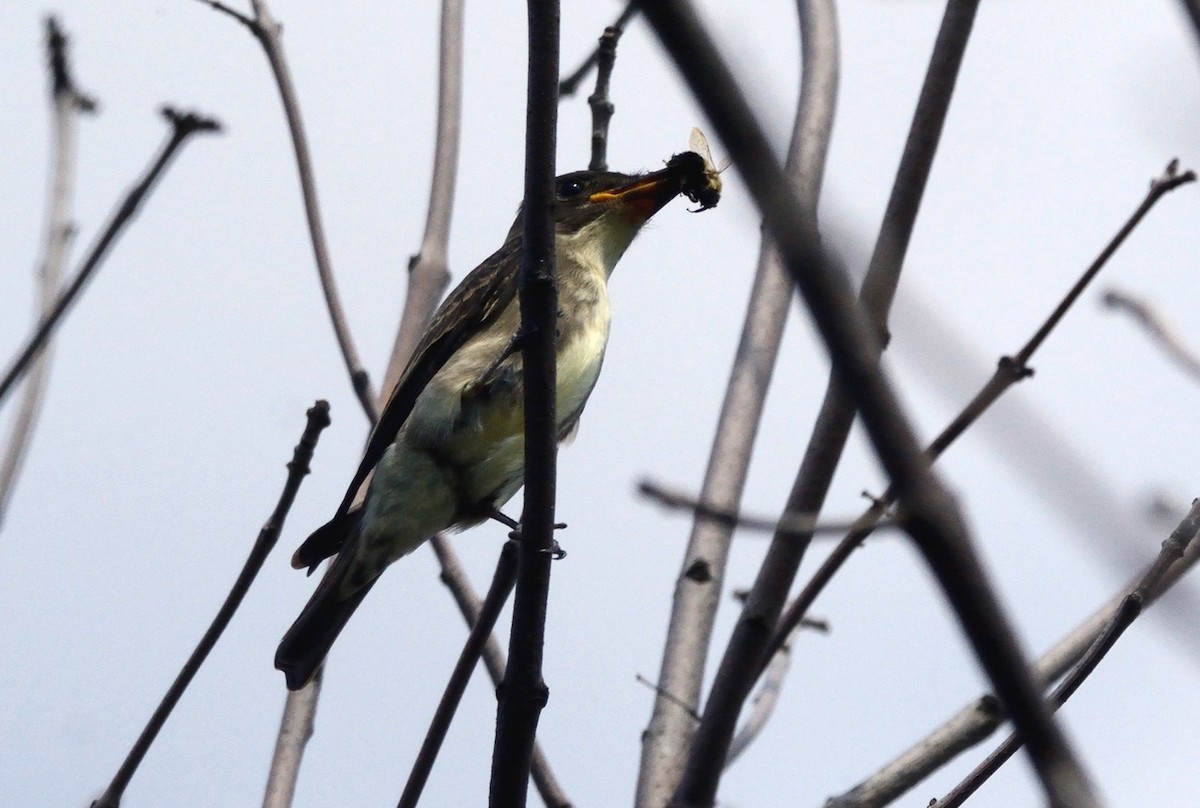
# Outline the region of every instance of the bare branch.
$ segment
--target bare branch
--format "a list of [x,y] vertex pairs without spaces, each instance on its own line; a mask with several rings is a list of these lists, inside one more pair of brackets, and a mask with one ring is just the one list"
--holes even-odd
[[[981,742],[998,729],[1005,718],[997,698],[988,694],[977,698],[888,764],[843,795],[830,799],[828,808],[875,808],[889,804],[963,752]],[[1080,660],[1110,623],[1128,594],[1136,590],[1146,574],[1145,570],[1130,581],[1109,601],[1041,656],[1034,664],[1035,675],[1045,688],[1065,673]],[[1171,567],[1158,586],[1152,589],[1146,604],[1151,603],[1167,591],[1200,561],[1200,542],[1192,541],[1181,560]]]
[[318,200],[314,169],[297,97],[283,49],[281,27],[271,14],[264,0],[251,0],[253,16],[245,15],[216,0],[200,0],[214,9],[231,17],[247,28],[262,46],[272,70],[283,105],[295,155],[310,238],[321,285],[337,341],[355,393],[365,413],[370,417],[376,399],[352,338],[335,281]]
[[[604,45],[603,38],[599,46],[588,55],[577,69],[569,76],[559,82],[559,98],[573,95],[592,69],[596,67],[599,62]],[[629,0],[621,13],[608,29],[616,29],[619,35],[624,29],[627,23],[638,12],[638,0]]]
[[[1153,592],[1159,588],[1168,570],[1181,558],[1200,530],[1200,500],[1195,500],[1189,513],[1163,544],[1160,554],[1133,591],[1123,599],[1107,625],[1088,650],[1053,692],[1048,700],[1052,709],[1059,710],[1095,669],[1122,634],[1137,618]],[[1015,734],[1007,739],[957,786],[942,799],[930,804],[939,808],[958,808],[1021,747],[1021,738]]]
[[[805,227],[806,213],[776,161],[772,148],[710,36],[685,0],[661,0],[642,9],[728,149],[775,238],[829,352],[839,385],[849,392],[881,464],[899,492],[907,530],[946,594],[977,656],[1025,740],[1034,767],[1052,806],[1095,806],[1093,788],[1053,717],[1045,708],[1013,632],[973,550],[968,531],[955,501],[931,470],[905,414],[878,363],[879,346],[869,320],[856,303],[847,277],[828,259]],[[788,588],[779,581],[765,581],[745,608],[751,619],[740,620],[718,675],[674,801],[680,806],[711,805],[715,799],[719,766],[725,760],[738,712],[750,687]],[[973,17],[974,2],[950,3],[946,17],[968,20],[965,26],[952,26],[960,36]],[[739,659],[740,652],[749,652],[749,660]],[[867,312],[875,311],[867,298]]]
[[604,171],[608,170],[606,155],[609,125],[615,108],[609,97],[609,85],[615,62],[617,44],[621,34],[621,28],[610,25],[599,39],[597,80],[594,93],[587,99],[592,115],[591,154],[589,170]]
[[[1028,363],[1069,309],[1154,205],[1169,191],[1193,180],[1195,175],[1190,170],[1179,175],[1173,161],[1155,181],[1144,199],[1030,338],[1013,356],[1002,357],[993,375],[975,396],[926,449],[927,456],[934,461],[1013,385],[1031,376],[1033,372]],[[772,650],[780,647],[798,620],[803,616],[824,587],[849,557],[873,531],[875,525],[896,500],[895,491],[890,489],[861,515],[849,533],[824,561],[802,591],[789,605],[774,632],[770,646]]]
[[1138,298],[1127,292],[1110,288],[1103,296],[1104,306],[1128,313],[1146,332],[1168,357],[1174,361],[1195,379],[1200,380],[1200,356],[1185,343],[1148,301]]
[[463,68],[463,0],[443,0],[440,25],[437,123],[430,197],[424,235],[418,253],[410,259],[408,285],[401,321],[381,391],[390,391],[400,376],[431,315],[449,283],[448,250],[460,141]]
[[553,215],[560,36],[558,0],[528,0],[528,64],[522,248],[518,290],[521,318],[524,415],[524,503],[520,531],[520,547],[507,668],[500,688],[491,775],[490,806],[516,808],[525,805],[536,728],[549,692],[542,678],[543,644],[553,545],[557,438],[556,395],[556,322],[558,306],[555,265],[555,227]]
[[92,808],[118,808],[125,789],[172,711],[236,612],[267,557],[277,542],[285,520],[304,477],[308,474],[311,461],[321,431],[329,425],[329,404],[318,400],[307,412],[306,427],[288,465],[288,476],[275,509],[261,529],[242,570],[213,621],[171,686],[103,795],[92,803]]
[[304,750],[314,731],[316,706],[318,702],[323,678],[323,670],[319,669],[306,687],[296,691],[288,691],[269,771],[262,808],[288,808],[292,806]]
[[[667,803],[679,781],[696,725],[688,713],[695,710],[699,699],[732,532],[729,527],[698,518],[693,525],[675,591],[659,679],[661,686],[691,708],[683,711],[673,700],[656,698],[643,743],[636,798],[636,808],[660,808]],[[793,287],[769,233],[764,233],[744,324],[722,406],[699,498],[717,508],[737,510],[744,488],[748,466],[789,309]],[[814,222],[836,105],[839,68],[837,21],[834,0],[797,0],[801,42],[800,91],[785,169]],[[705,575],[690,574],[702,569]]]
[[795,637],[794,631],[787,644],[774,653],[765,670],[759,690],[752,703],[750,713],[741,727],[731,741],[724,767],[729,768],[759,736],[762,730],[767,724],[777,705],[787,673],[790,669],[791,659],[790,646]]
[[[637,488],[639,494],[670,510],[682,510],[691,514],[699,522],[713,522],[726,527],[773,533],[798,539],[833,533],[843,534],[857,525],[858,521],[851,522],[821,521],[814,514],[799,514],[786,512],[778,517],[765,517],[713,506],[677,489],[671,489],[650,480],[641,480]],[[900,527],[894,522],[885,520],[875,523],[876,528],[887,526]]]
[[[35,305],[35,318],[41,318],[50,311],[58,292],[63,269],[75,232],[71,211],[74,184],[76,130],[80,113],[96,111],[96,103],[77,89],[70,71],[67,47],[68,39],[52,15],[46,19],[48,60],[51,74],[52,144],[51,171],[43,245],[35,270],[38,280],[38,298]],[[0,526],[3,521],[38,418],[49,375],[51,345],[49,340],[28,373],[20,406],[12,424],[7,445],[0,461]]]
[[80,292],[107,255],[108,251],[134,217],[177,152],[191,136],[197,133],[220,131],[220,126],[215,120],[192,113],[181,113],[165,106],[161,112],[171,125],[172,129],[159,153],[141,179],[128,191],[110,217],[109,221],[70,282],[66,284],[5,373],[0,383],[0,403],[1,405],[17,381],[24,375]]
[[416,808],[422,792],[455,713],[465,692],[467,684],[515,582],[516,575],[517,545],[512,539],[503,546],[489,591],[480,609],[442,696],[398,804],[398,808]]

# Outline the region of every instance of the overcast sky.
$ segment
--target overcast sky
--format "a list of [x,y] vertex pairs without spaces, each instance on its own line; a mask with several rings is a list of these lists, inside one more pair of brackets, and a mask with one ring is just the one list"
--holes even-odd
[[[71,37],[75,77],[102,107],[80,125],[76,258],[165,136],[155,109],[167,102],[221,118],[227,132],[191,142],[58,335],[45,409],[0,539],[0,806],[82,806],[101,792],[226,593],[277,496],[308,405],[326,397],[334,414],[276,552],[128,790],[125,806],[252,806],[260,801],[285,691],[273,649],[316,583],[287,566],[293,547],[332,513],[355,466],[365,432],[319,294],[281,108],[260,47],[239,25],[196,2],[0,3],[0,207],[6,262],[0,277],[0,356],[8,356],[29,330],[49,168],[42,16],[56,10]],[[1016,351],[1135,206],[1171,156],[1200,166],[1200,61],[1194,37],[1174,0],[995,0],[983,4],[908,258],[894,325],[894,377],[924,437],[935,435],[1004,354]],[[614,324],[604,371],[575,442],[561,453],[558,510],[568,557],[554,566],[545,668],[551,695],[538,734],[565,789],[580,806],[630,805],[652,695],[634,676],[654,677],[690,522],[635,499],[638,477],[698,489],[759,250],[758,219],[734,170],[719,209],[696,216],[678,201],[659,213],[612,277]],[[1126,319],[1100,307],[1100,291],[1113,284],[1152,300],[1191,345],[1199,345],[1200,188],[1189,186],[1164,199],[1035,359],[1037,374],[945,458],[944,470],[1027,650],[1039,653],[1109,597],[1171,529],[1141,516],[1152,493],[1183,509],[1200,491],[1200,392]],[[275,2],[312,144],[334,266],[358,346],[377,384],[393,342],[409,258],[421,240],[431,163],[438,13],[434,3],[329,3]],[[722,783],[722,805],[764,808],[817,804],[859,781],[983,690],[984,681],[920,558],[897,537],[880,537],[858,554],[813,610],[833,625],[830,636],[804,636],[773,723]],[[466,632],[426,549],[388,571],[334,648],[296,805],[393,805]],[[1200,657],[1192,583],[1130,631],[1065,712],[1068,730],[1110,805],[1193,806],[1200,784],[1192,753],[1200,724]],[[850,267],[860,272],[878,226],[943,6],[926,0],[847,0],[840,8],[843,80],[821,213]],[[468,2],[462,151],[450,256],[456,280],[500,245],[522,193],[525,4]],[[643,22],[620,41],[609,162],[618,170],[657,169],[704,120]],[[789,488],[827,377],[825,357],[798,307],[790,323],[749,478],[747,508],[776,512]],[[790,129],[798,77],[795,8],[785,1],[704,5],[781,152]],[[479,673],[429,783],[427,805],[484,805],[495,712],[491,684]],[[851,516],[884,483],[860,435],[836,480],[828,512]],[[575,66],[620,5],[563,3],[563,65]],[[562,103],[558,160],[561,172],[587,165],[589,112],[582,96]],[[1023,758],[1014,760],[971,804],[996,807],[1040,804]],[[478,585],[485,586],[505,529],[488,524],[454,540]],[[748,533],[735,541],[727,587],[750,584],[766,540]],[[920,807],[958,781],[977,753],[912,792],[901,804]],[[716,627],[722,645],[737,614],[727,598]]]

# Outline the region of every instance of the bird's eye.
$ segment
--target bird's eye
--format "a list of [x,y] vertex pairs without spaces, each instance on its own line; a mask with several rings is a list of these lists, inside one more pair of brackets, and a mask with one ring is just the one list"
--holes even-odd
[[561,198],[568,198],[573,197],[581,193],[584,189],[584,185],[581,180],[573,178],[562,178],[557,181],[556,188],[556,195]]

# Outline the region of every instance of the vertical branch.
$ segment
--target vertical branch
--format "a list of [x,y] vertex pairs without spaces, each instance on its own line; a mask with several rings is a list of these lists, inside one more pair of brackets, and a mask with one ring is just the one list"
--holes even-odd
[[589,169],[595,171],[607,171],[607,145],[609,125],[615,108],[609,96],[609,85],[615,62],[617,44],[621,34],[620,27],[609,26],[600,37],[597,52],[597,78],[594,93],[587,99],[592,113],[591,154]]
[[[378,421],[379,414],[428,322],[449,279],[447,256],[460,139],[464,16],[462,0],[443,0],[439,44],[439,85],[434,163],[425,232],[418,253],[409,263],[409,283],[403,313],[379,397],[365,409],[372,426]],[[316,678],[304,689],[288,693],[271,764],[263,808],[288,808],[292,803],[304,749],[311,735],[323,676],[319,670]],[[452,545],[446,538],[438,534],[430,540],[445,573],[449,566],[459,567]],[[455,595],[475,599],[464,576],[446,578]],[[213,6],[236,18],[255,32],[254,21],[220,6]],[[335,295],[329,302],[336,326],[340,314]]]
[[559,47],[559,5],[557,0],[528,0],[528,71],[522,259],[519,279],[525,414],[525,494],[508,665],[500,688],[489,803],[495,808],[516,808],[525,804],[531,756],[537,724],[548,693],[542,678],[543,643],[553,541],[557,423],[555,408],[556,373],[555,348],[557,305],[554,246],[553,189],[555,169]]
[[[1091,806],[1097,804],[1091,786],[1056,722],[1045,708],[1027,664],[974,551],[958,505],[930,469],[910,425],[878,363],[878,346],[872,326],[856,303],[848,280],[804,233],[805,214],[776,161],[766,137],[714,43],[685,0],[659,0],[642,8],[729,150],[777,241],[788,267],[825,342],[840,383],[850,392],[882,467],[897,487],[906,518],[904,527],[936,576],[975,652],[1028,747],[1032,762],[1052,806]],[[725,720],[729,712],[702,725],[674,801],[680,806],[705,806],[713,804],[718,779],[710,771],[724,761],[735,718]],[[733,675],[722,685],[732,702],[747,693],[749,676]],[[747,638],[760,652],[774,623],[738,626],[762,636]]]
[[401,322],[381,390],[387,392],[393,387],[436,306],[449,282],[448,247],[460,142],[463,52],[463,0],[443,0],[440,26],[437,122],[430,196],[425,231],[418,253],[409,261],[409,279]]
[[109,250],[135,216],[176,154],[193,134],[204,132],[218,132],[221,126],[215,120],[192,113],[182,113],[165,106],[161,111],[172,127],[164,145],[140,180],[128,191],[110,217],[108,222],[71,281],[62,289],[0,381],[0,404],[28,369],[31,362],[41,350],[52,333],[91,277],[102,263]]
[[[68,56],[68,39],[52,15],[46,19],[48,59],[51,77],[52,141],[51,172],[43,247],[37,266],[38,284],[35,318],[40,318],[49,311],[58,292],[63,269],[74,233],[71,211],[74,190],[75,140],[79,113],[96,111],[96,102],[78,90],[71,75]],[[49,341],[29,372],[20,406],[12,424],[7,445],[0,463],[0,521],[1,525],[36,424],[50,369],[50,346]]]
[[[643,742],[636,801],[638,808],[658,808],[666,803],[678,783],[695,728],[690,708],[697,706],[728,554],[732,525],[698,517],[693,524],[681,575],[677,581],[658,682],[659,692],[672,698],[657,697]],[[741,500],[749,463],[788,312],[793,288],[769,233],[764,233],[746,317],[721,410],[700,495],[700,502],[734,512]],[[811,216],[811,228],[816,229],[816,211],[836,106],[839,65],[838,32],[834,0],[798,0],[801,46],[800,94],[785,169]]]
[[312,681],[305,687],[297,691],[288,691],[269,771],[262,808],[290,808],[293,802],[304,750],[314,731],[316,707],[320,696],[324,668],[317,671]]

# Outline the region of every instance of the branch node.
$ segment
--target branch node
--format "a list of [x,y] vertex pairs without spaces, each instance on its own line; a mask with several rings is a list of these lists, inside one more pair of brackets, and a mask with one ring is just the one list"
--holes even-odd
[[997,364],[1000,371],[1011,378],[1015,381],[1020,381],[1034,376],[1035,370],[1020,359],[1006,355],[1001,357]]

